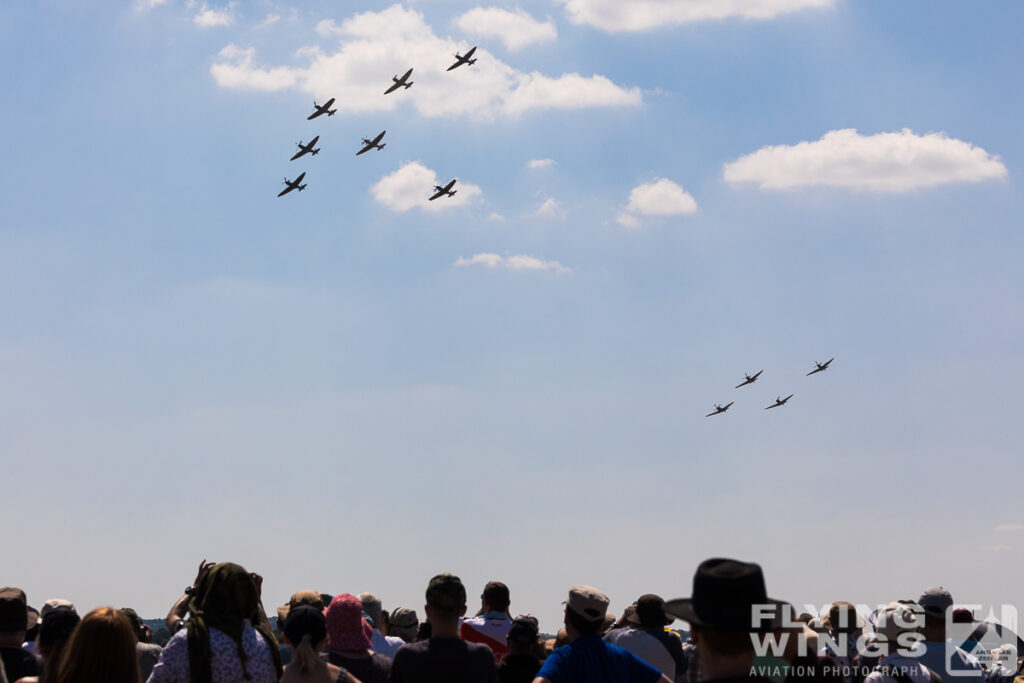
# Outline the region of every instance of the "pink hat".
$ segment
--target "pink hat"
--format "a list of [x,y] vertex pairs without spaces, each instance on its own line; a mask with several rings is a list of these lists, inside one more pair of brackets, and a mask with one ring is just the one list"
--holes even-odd
[[348,593],[343,593],[334,597],[325,612],[327,631],[327,649],[340,651],[369,649],[371,645],[372,628],[362,615],[362,604],[358,598]]

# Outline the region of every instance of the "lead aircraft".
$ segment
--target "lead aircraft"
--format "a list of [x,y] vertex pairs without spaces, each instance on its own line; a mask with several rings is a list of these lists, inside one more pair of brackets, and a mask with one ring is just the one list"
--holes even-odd
[[765,410],[774,408],[779,407],[785,404],[789,400],[794,396],[791,394],[784,399],[777,397],[775,403],[765,408]]
[[834,356],[824,363],[819,363],[815,361],[816,368],[807,374],[807,376],[821,372],[827,370],[829,365],[834,360]]
[[745,374],[745,380],[741,383],[734,388],[739,388],[748,384],[754,383],[762,373],[763,369],[752,376]]

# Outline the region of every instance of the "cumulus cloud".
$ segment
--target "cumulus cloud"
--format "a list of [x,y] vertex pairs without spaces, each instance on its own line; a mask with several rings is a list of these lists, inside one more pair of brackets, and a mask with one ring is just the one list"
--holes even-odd
[[[321,21],[315,31],[324,38],[338,40],[339,45],[331,54],[317,49],[302,52],[309,62],[306,66],[257,67],[253,50],[230,46],[233,50],[223,51],[211,68],[211,74],[221,87],[269,91],[293,88],[319,98],[336,97],[339,109],[354,113],[389,111],[407,102],[426,117],[467,116],[482,119],[513,117],[535,110],[635,106],[643,103],[640,89],[623,87],[600,75],[586,77],[572,72],[554,78],[537,72],[523,73],[501,62],[482,48],[476,51],[477,64],[445,73],[452,52],[464,52],[469,46],[436,36],[421,13],[395,5],[384,10],[357,14],[341,22]],[[384,96],[384,91],[391,83],[391,76],[403,74],[412,65],[414,87]]]
[[554,166],[556,162],[552,159],[535,159],[528,161],[527,166],[530,169],[537,169],[548,168]]
[[233,9],[236,3],[230,3],[227,7],[221,8],[211,8],[204,2],[200,7],[198,12],[194,15],[192,20],[195,25],[204,28],[223,26],[228,26],[234,23]]
[[914,134],[911,130],[862,136],[854,128],[828,131],[820,140],[789,145],[767,146],[725,165],[723,176],[728,183],[755,183],[764,189],[787,189],[816,185],[872,191],[897,193],[954,182],[978,182],[1006,177],[1008,171],[999,158],[968,142],[948,137],[943,133]]
[[536,211],[536,215],[544,217],[555,218],[561,218],[565,216],[565,212],[560,203],[555,198],[547,198]]
[[450,197],[446,196],[430,202],[429,198],[434,192],[435,186],[446,184],[452,178],[439,179],[436,173],[417,161],[407,163],[394,172],[380,179],[370,190],[376,201],[394,211],[403,212],[416,208],[435,212],[468,205],[474,198],[482,195],[482,190],[478,186],[460,181],[452,188],[457,193]]
[[780,15],[810,8],[832,7],[834,0],[628,0],[557,0],[564,5],[571,22],[593,26],[608,32],[639,31],[694,22],[732,18],[753,19],[770,19]]
[[571,273],[572,270],[556,261],[547,261],[523,254],[517,255],[503,256],[493,253],[481,253],[468,258],[460,257],[453,265],[458,266],[467,266],[478,265],[493,269],[498,268],[513,270],[548,271],[559,273]]
[[637,215],[658,216],[693,214],[698,208],[696,200],[679,185],[666,178],[661,178],[652,182],[640,185],[631,190],[629,202],[625,209],[617,215],[616,220],[620,225],[629,229],[638,228],[641,223]]
[[996,527],[996,532],[1013,532],[1024,531],[1024,524],[1016,523],[1011,523],[1007,524],[1001,524]]
[[273,91],[290,88],[297,85],[298,79],[294,71],[286,67],[278,67],[270,69],[253,69],[252,64],[255,52],[254,48],[242,48],[234,44],[229,44],[217,54],[222,61],[211,65],[211,73],[222,87],[233,88],[243,88]]
[[281,19],[280,15],[269,13],[261,23],[256,26],[257,29],[265,28],[276,23]]
[[697,204],[694,198],[679,185],[665,178],[661,178],[651,183],[642,184],[634,188],[631,192],[627,211],[647,215],[673,215],[693,213],[697,211]]
[[512,11],[495,7],[476,7],[457,17],[454,22],[459,29],[468,34],[485,38],[493,38],[502,40],[506,48],[514,52],[532,44],[553,41],[557,38],[557,31],[554,22],[549,19],[544,22],[537,21],[528,13],[520,9]]
[[627,212],[620,212],[616,217],[616,222],[628,229],[636,229],[640,227],[641,223],[639,219],[634,215]]

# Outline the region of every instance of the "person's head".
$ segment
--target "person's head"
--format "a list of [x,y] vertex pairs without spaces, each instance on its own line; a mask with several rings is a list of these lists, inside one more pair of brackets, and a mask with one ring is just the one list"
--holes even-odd
[[312,606],[321,611],[330,603],[330,600],[324,601],[322,595],[312,590],[303,590],[292,594],[288,603],[276,608],[279,626],[279,629],[283,629],[283,625],[287,618],[290,610],[295,607],[301,605],[307,605]]
[[600,633],[604,628],[609,600],[607,596],[599,590],[590,586],[573,586],[569,592],[568,598],[565,602],[565,625],[570,639]]
[[459,577],[449,573],[443,573],[432,577],[425,592],[426,603],[425,608],[428,620],[433,624],[435,633],[441,627],[457,624],[459,618],[465,614],[466,608],[466,591]]
[[128,619],[112,607],[101,607],[88,613],[75,628],[65,648],[57,669],[56,683],[93,683],[97,681],[115,681],[127,683],[139,683],[140,677],[136,648],[136,636]]
[[39,627],[39,623],[41,619],[39,610],[31,606],[27,606],[26,610],[28,619],[29,626],[23,639],[27,642],[31,642],[35,641],[38,635]]
[[415,642],[419,624],[419,621],[415,610],[407,607],[397,607],[390,613],[389,622],[389,635],[395,636],[400,638],[407,643]]
[[741,667],[753,656],[753,644],[750,633],[770,628],[774,620],[768,616],[754,622],[755,607],[764,607],[769,613],[781,607],[782,603],[768,598],[762,571],[759,564],[721,558],[712,558],[701,563],[694,574],[692,597],[672,600],[665,604],[668,615],[687,621],[691,627],[691,637],[698,649],[702,664],[711,660],[727,669],[734,666]]
[[831,604],[824,626],[832,633],[837,634],[856,635],[862,632],[865,625],[864,620],[857,614],[855,606],[851,602],[838,601]]
[[365,651],[371,647],[372,628],[362,615],[362,605],[358,598],[348,593],[344,593],[334,596],[326,611],[327,648],[331,650],[347,652]]
[[520,615],[513,620],[506,637],[506,639],[510,654],[533,654],[538,642],[539,628],[538,620],[531,615]]
[[927,641],[940,641],[945,640],[945,627],[947,611],[953,607],[954,601],[949,591],[940,586],[927,589],[919,598],[917,602],[924,612],[924,627],[921,631]]
[[362,611],[364,615],[368,620],[372,627],[379,629],[382,624],[382,602],[374,593],[364,592],[357,596],[362,606]]
[[38,639],[39,653],[43,656],[49,671],[55,671],[63,650],[81,619],[73,607],[60,607],[48,611],[40,623]]
[[194,653],[190,652],[190,673],[193,681],[212,681],[212,655],[209,649],[210,636],[209,629],[216,628],[236,644],[244,676],[248,677],[248,658],[242,646],[242,637],[248,622],[261,634],[266,642],[271,644],[271,652],[277,674],[281,675],[281,660],[276,638],[261,618],[260,590],[253,575],[237,564],[227,562],[214,565],[201,577],[189,602],[188,607],[191,617],[188,623],[188,643],[202,643]]
[[142,623],[135,610],[131,608],[120,608],[118,611],[129,620],[137,639],[140,639]]
[[326,640],[327,636],[326,618],[321,610],[309,605],[298,605],[290,610],[283,627],[284,637],[292,648],[292,664],[298,668],[301,673],[308,674],[314,673],[319,661],[317,652]]
[[670,624],[675,620],[665,610],[665,600],[659,596],[654,594],[644,594],[638,598],[634,609],[627,618],[630,622],[643,628],[658,629],[663,629],[666,625]]
[[510,604],[510,595],[508,587],[503,582],[491,581],[486,584],[481,595],[481,603],[482,609],[490,611],[507,612]]
[[9,587],[0,588],[0,638],[6,643],[13,643],[17,641],[16,646],[20,646],[24,640],[26,631],[35,626],[35,615],[29,615],[25,592],[19,588]]

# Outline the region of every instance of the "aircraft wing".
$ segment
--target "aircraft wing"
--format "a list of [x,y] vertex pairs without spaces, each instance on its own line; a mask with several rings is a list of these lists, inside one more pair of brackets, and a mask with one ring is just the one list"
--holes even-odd
[[478,47],[474,46],[464,55],[464,59],[469,60],[475,52],[476,48]]
[[446,192],[442,190],[438,190],[434,195],[429,198],[429,201],[432,201],[446,194]]
[[367,144],[360,150],[356,153],[356,156],[361,155],[369,150],[374,148],[374,143],[370,142],[372,143]]
[[288,193],[294,189],[294,188],[295,187],[290,185],[280,192],[277,196],[277,197],[281,197]]
[[324,113],[324,110],[318,110],[313,113],[307,117],[307,120],[312,120],[316,118]]
[[456,68],[461,65],[463,62],[460,58],[460,60],[453,64],[449,67],[445,71],[450,71]]
[[300,151],[293,155],[290,159],[290,161],[294,161],[302,156],[306,153],[306,149],[301,149]]
[[395,82],[392,86],[387,89],[384,94],[389,94],[393,92],[397,89],[403,85],[399,82]]

